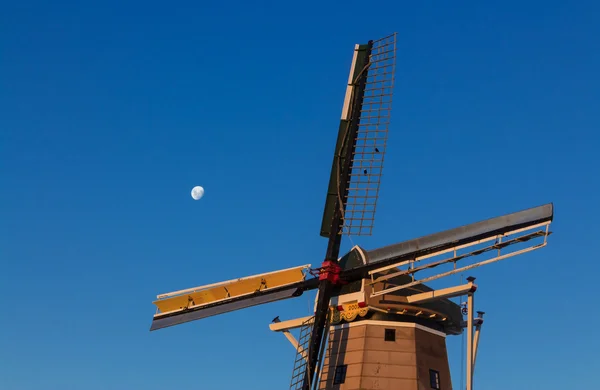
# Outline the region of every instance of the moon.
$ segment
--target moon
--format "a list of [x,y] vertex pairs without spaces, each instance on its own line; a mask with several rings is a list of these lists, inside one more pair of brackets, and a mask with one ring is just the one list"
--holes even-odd
[[191,195],[194,200],[198,200],[202,198],[205,192],[203,187],[199,186],[194,186],[191,192]]

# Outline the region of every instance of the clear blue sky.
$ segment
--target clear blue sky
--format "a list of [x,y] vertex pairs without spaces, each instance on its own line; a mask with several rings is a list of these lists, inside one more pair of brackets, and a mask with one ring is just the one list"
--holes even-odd
[[[276,314],[285,319],[307,315],[313,295],[149,333],[155,294],[261,272],[322,261],[327,241],[317,235],[353,45],[398,31],[398,61],[393,120],[374,236],[354,240],[368,249],[549,202],[555,202],[554,236],[546,249],[479,269],[477,307],[487,312],[475,377],[481,390],[596,388],[600,343],[594,328],[600,318],[592,299],[600,267],[594,247],[599,233],[600,22],[599,2],[507,1],[490,5],[473,2],[347,2],[168,2],[140,1],[64,2],[4,1],[0,15],[0,347],[0,390],[204,389],[279,389],[288,387],[295,352],[283,336],[269,332],[268,323]],[[455,388],[460,388],[460,336],[449,339]],[[189,196],[193,185],[204,185],[206,196],[196,203]]]

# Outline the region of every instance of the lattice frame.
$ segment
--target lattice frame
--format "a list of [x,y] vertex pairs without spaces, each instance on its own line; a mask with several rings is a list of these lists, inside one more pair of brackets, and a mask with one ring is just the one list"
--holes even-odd
[[388,135],[392,105],[392,99],[395,77],[396,33],[372,42],[372,46],[363,101],[361,106],[355,150],[353,157],[345,209],[344,222],[341,230],[341,234],[354,235],[371,235],[374,225],[377,199],[378,199]]

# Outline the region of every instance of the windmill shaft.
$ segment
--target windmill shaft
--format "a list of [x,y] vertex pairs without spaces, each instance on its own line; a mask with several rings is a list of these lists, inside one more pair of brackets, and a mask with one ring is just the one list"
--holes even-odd
[[310,386],[313,382],[318,380],[318,378],[313,378],[313,374],[315,371],[319,357],[320,348],[324,334],[326,321],[329,309],[329,301],[334,285],[327,281],[320,283],[318,303],[316,307],[315,318],[310,340],[309,349],[308,365],[303,384],[303,390],[310,390]]
[[351,93],[344,105],[349,107],[348,115],[342,118],[339,131],[338,142],[335,153],[330,182],[330,187],[335,184],[336,193],[327,249],[324,263],[321,270],[318,297],[315,314],[315,319],[310,339],[308,364],[303,383],[303,390],[310,390],[311,385],[320,379],[315,374],[329,312],[329,305],[334,285],[339,283],[340,268],[338,263],[344,214],[352,170],[352,164],[360,118],[361,108],[365,92],[367,77],[367,70],[373,42],[371,41],[366,45],[357,45],[350,75]]

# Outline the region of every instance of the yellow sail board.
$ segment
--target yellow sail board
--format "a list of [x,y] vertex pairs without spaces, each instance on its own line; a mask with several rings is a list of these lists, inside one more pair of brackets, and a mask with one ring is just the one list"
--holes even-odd
[[159,295],[157,300],[152,303],[157,306],[161,314],[183,310],[231,299],[254,293],[299,282],[305,279],[306,274],[304,271],[310,268],[310,264],[292,268],[261,274],[236,279],[179,291]]

